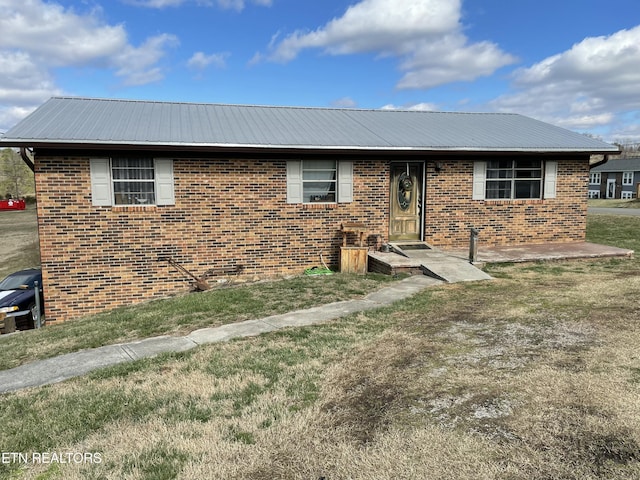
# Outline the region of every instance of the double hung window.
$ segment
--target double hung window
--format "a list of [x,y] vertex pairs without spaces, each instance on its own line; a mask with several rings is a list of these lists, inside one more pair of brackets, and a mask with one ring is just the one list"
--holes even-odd
[[492,160],[487,162],[486,175],[486,199],[537,199],[541,198],[542,186],[542,162],[539,160]]
[[92,205],[99,206],[156,205],[171,205],[175,204],[174,193],[173,164],[172,159],[157,159],[145,157],[114,157],[110,158],[92,158],[90,162],[92,192]]
[[322,202],[336,202],[337,170],[337,162],[334,160],[302,160],[303,191],[303,203]]
[[114,204],[118,205],[155,204],[155,168],[153,159],[149,158],[111,158],[111,168],[113,183],[113,188]]
[[336,203],[347,203],[353,201],[353,162],[349,160],[319,159],[305,159],[301,160],[290,160],[286,162],[287,172],[287,203],[292,204],[323,203],[329,204]]
[[622,181],[622,185],[633,185],[633,172],[623,172]]
[[556,198],[556,186],[558,174],[558,162],[551,160],[544,161],[536,159],[502,159],[498,160],[475,161],[473,169],[473,190],[472,199],[477,200],[528,200]]

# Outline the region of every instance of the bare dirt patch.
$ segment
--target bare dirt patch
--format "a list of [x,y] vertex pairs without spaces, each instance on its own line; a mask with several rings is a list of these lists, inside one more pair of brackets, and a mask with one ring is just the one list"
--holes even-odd
[[34,206],[29,206],[25,211],[0,211],[0,253],[0,278],[16,270],[32,267],[37,267],[40,263],[37,227],[36,211]]

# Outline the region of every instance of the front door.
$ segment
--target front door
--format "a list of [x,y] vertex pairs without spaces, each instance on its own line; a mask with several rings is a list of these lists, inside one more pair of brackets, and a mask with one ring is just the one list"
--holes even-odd
[[608,179],[607,182],[607,186],[606,197],[607,199],[611,199],[615,198],[616,188],[616,182],[615,178],[613,179]]
[[422,206],[422,163],[391,163],[390,215],[390,228],[389,237],[390,241],[409,240],[421,240]]

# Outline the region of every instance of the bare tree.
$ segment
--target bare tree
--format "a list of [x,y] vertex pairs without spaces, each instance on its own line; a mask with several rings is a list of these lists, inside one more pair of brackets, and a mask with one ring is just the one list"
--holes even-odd
[[35,193],[34,182],[34,174],[21,158],[19,153],[9,148],[5,148],[0,154],[0,195],[5,195],[6,197],[21,198]]

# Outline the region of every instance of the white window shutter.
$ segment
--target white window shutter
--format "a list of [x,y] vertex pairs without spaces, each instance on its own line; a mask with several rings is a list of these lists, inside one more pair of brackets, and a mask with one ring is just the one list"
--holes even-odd
[[341,161],[338,162],[338,203],[346,203],[353,202],[353,161]]
[[173,168],[173,159],[155,159],[155,177],[156,199],[156,205],[175,205],[174,183]]
[[544,192],[544,199],[552,199],[556,198],[557,173],[558,169],[558,161],[547,161],[545,164]]
[[112,184],[111,180],[110,161],[108,158],[91,158],[90,163],[91,189],[92,206],[112,206],[112,197],[111,188]]
[[486,161],[475,161],[473,171],[473,183],[472,200],[484,200],[486,191]]
[[302,170],[302,162],[299,160],[291,160],[287,162],[287,204],[303,203],[303,193]]

